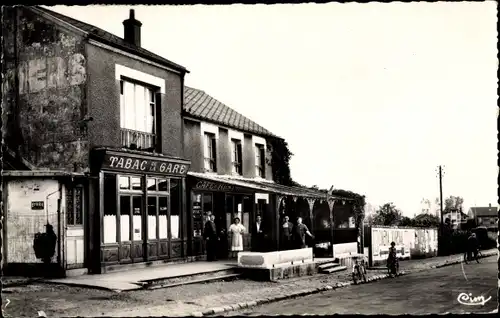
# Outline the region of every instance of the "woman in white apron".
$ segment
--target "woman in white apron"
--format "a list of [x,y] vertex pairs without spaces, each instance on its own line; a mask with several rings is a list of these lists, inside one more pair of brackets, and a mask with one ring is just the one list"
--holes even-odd
[[239,251],[243,251],[243,235],[242,235],[245,231],[246,230],[244,226],[240,223],[240,218],[236,217],[231,225],[229,229],[229,231],[232,235],[231,236],[231,256],[232,258],[237,257],[237,255]]

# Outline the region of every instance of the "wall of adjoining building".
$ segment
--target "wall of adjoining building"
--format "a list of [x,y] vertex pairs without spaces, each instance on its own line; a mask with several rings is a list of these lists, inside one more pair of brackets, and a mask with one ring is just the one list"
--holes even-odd
[[80,35],[62,27],[24,7],[6,8],[4,9],[4,20],[2,24],[4,39],[4,69],[3,98],[5,131],[5,143],[24,158],[37,167],[73,171],[86,169],[88,165],[88,145],[85,126],[81,122],[86,113],[86,84],[87,76],[84,40]]
[[[62,237],[59,232],[58,201],[61,197],[59,180],[49,179],[24,179],[22,180],[10,180],[5,182],[4,186],[7,193],[6,212],[5,210],[6,235],[4,243],[7,246],[5,255],[7,264],[21,263],[41,263],[42,261],[36,257],[34,246],[35,233],[45,233],[47,224],[51,225],[58,238]],[[56,244],[56,251],[52,259],[53,263],[57,262],[58,249]],[[64,200],[61,200],[61,212],[64,208]],[[40,208],[40,202],[43,202],[43,208]],[[32,207],[33,202],[39,207]]]

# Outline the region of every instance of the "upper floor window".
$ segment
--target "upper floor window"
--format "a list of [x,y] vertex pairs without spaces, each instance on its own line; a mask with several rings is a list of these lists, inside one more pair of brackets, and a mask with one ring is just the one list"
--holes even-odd
[[216,172],[216,139],[214,134],[210,133],[205,133],[204,136],[204,165],[205,171],[210,172]]
[[255,162],[256,176],[263,178],[265,178],[265,152],[264,145],[259,144],[255,144]]
[[232,149],[232,172],[233,174],[242,175],[242,148],[241,141],[236,139],[232,139],[231,141]]
[[147,150],[154,149],[155,145],[155,140],[157,128],[157,102],[156,97],[157,89],[122,79],[120,82],[120,121],[122,140],[122,145],[126,147],[136,147],[140,149]]

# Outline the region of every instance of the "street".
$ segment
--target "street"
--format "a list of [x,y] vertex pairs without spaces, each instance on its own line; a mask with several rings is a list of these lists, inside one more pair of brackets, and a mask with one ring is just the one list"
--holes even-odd
[[[497,308],[497,275],[498,271],[497,256],[482,259],[480,263],[460,264],[413,273],[393,279],[387,279],[363,285],[351,286],[342,289],[325,292],[296,299],[291,299],[238,311],[228,312],[225,316],[240,315],[269,315],[278,314],[282,315],[297,314],[356,314],[400,314],[455,313],[462,313],[467,312],[482,313],[489,312]],[[484,296],[485,299],[492,298],[483,305],[468,306],[460,304],[457,299],[461,293],[471,293],[473,297]]]

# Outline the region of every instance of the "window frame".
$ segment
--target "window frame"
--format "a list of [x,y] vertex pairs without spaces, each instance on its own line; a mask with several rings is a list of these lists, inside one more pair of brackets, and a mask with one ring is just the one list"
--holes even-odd
[[242,157],[243,150],[242,149],[242,144],[241,140],[233,138],[231,141],[232,163],[232,174],[241,176],[243,175],[242,162],[243,162]]
[[[203,140],[203,144],[204,168],[205,172],[217,172],[217,157],[216,159],[217,152],[216,148],[217,146],[216,137],[214,133],[204,132]],[[211,157],[207,157],[208,154]],[[206,166],[208,161],[208,167]]]
[[[66,188],[66,226],[71,227],[82,227],[84,224],[84,186],[79,184],[74,186],[71,188]],[[77,217],[77,212],[76,196],[77,188],[80,193],[80,201],[78,206],[80,209],[80,222],[76,223]],[[68,198],[71,197],[71,205],[72,206],[68,207]],[[70,222],[69,218],[70,214],[72,217],[72,222]]]
[[261,144],[257,143],[256,142],[254,147],[255,155],[255,173],[256,177],[265,178],[265,146]]
[[[158,138],[161,125],[161,112],[159,100],[159,96],[162,88],[126,76],[120,75],[120,128],[123,133],[126,133],[126,142],[122,140],[122,144],[130,145],[135,144],[139,147],[143,145],[142,141],[144,141],[144,146],[151,143],[150,147],[144,147],[147,149],[152,148],[158,151]],[[137,125],[137,120],[138,116],[136,116],[138,107],[136,100],[136,87],[139,86],[144,90],[143,112],[144,118],[142,125],[145,128],[141,130]],[[125,83],[133,86],[134,98],[133,111],[129,109],[130,106],[126,104],[125,95]],[[127,121],[130,116],[134,117],[133,124],[133,128],[127,127]],[[151,142],[145,141],[149,138],[152,138]]]

